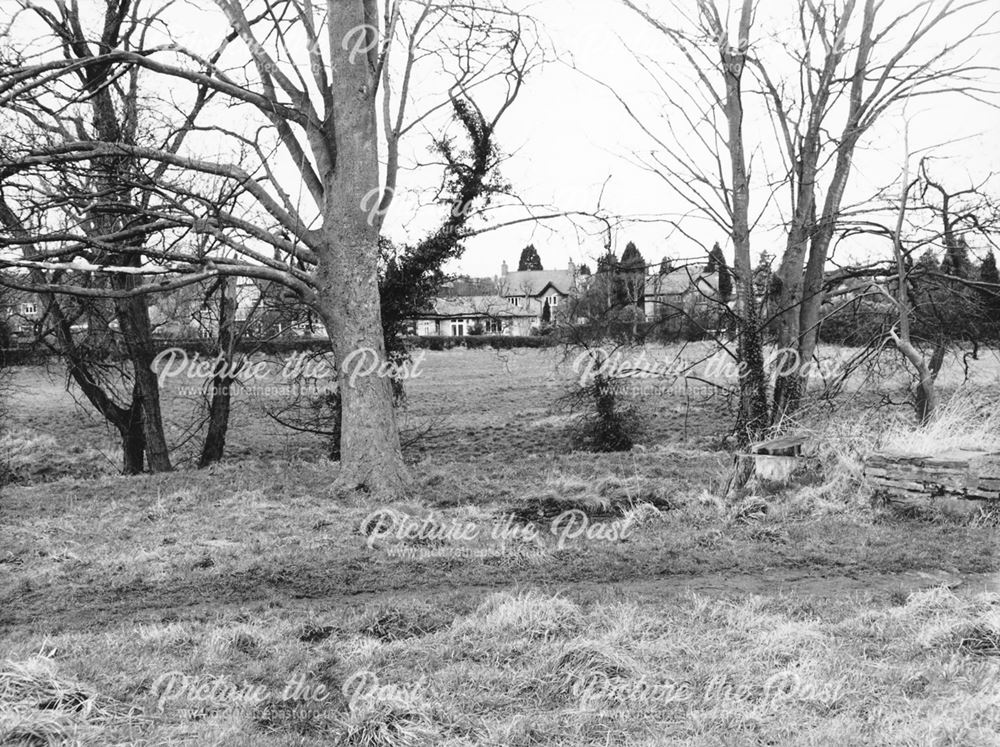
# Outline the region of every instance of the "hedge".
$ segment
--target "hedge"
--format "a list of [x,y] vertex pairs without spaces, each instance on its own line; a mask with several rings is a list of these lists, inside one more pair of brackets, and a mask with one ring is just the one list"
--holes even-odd
[[420,348],[434,350],[447,350],[461,347],[469,349],[484,348],[502,349],[525,348],[542,348],[554,346],[558,341],[553,335],[519,336],[486,335],[475,335],[471,336],[411,336],[404,338],[407,348]]

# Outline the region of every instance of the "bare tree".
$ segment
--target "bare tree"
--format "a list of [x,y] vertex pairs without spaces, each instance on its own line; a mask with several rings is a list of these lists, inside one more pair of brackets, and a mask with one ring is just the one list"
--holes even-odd
[[987,37],[998,13],[984,0],[922,0],[895,9],[875,0],[819,0],[797,3],[798,42],[787,47],[789,64],[797,70],[790,79],[779,75],[781,62],[755,57],[752,65],[765,93],[787,169],[790,202],[786,244],[778,273],[778,343],[784,357],[778,360],[772,419],[776,424],[798,408],[805,380],[800,374],[801,365],[809,362],[815,353],[827,280],[827,264],[844,209],[844,199],[859,142],[884,115],[913,97],[958,93],[976,97],[988,92],[976,77],[988,68],[970,61],[969,48]]
[[[690,128],[694,141],[689,145],[668,122],[668,131],[659,134],[620,99],[639,126],[661,148],[644,165],[663,179],[668,188],[689,202],[693,211],[724,230],[734,244],[734,310],[738,335],[737,354],[742,366],[738,415],[735,430],[739,444],[744,446],[760,438],[767,426],[768,410],[760,321],[754,292],[751,247],[751,186],[744,132],[744,76],[750,61],[754,6],[753,0],[743,0],[738,7],[735,40],[729,33],[730,20],[714,0],[698,0],[696,18],[675,4],[658,15],[630,0],[621,1],[660,33],[678,50],[694,83],[665,71],[665,65],[642,61],[644,68],[655,78],[667,77],[659,86],[674,113]],[[671,24],[676,18],[687,24],[679,27]],[[737,472],[746,471],[741,462]]]
[[[107,294],[119,300],[221,276],[244,275],[284,284],[321,315],[338,362],[363,349],[386,361],[378,288],[381,227],[398,187],[401,139],[454,101],[468,101],[472,90],[490,87],[500,90],[500,116],[516,97],[530,53],[518,14],[485,1],[457,5],[419,0],[405,1],[257,0],[249,3],[215,0],[233,31],[210,56],[177,44],[100,50],[86,61],[50,59],[17,67],[0,84],[0,104],[17,100],[45,82],[81,71],[100,82],[142,69],[196,89],[190,97],[212,96],[232,107],[246,107],[268,127],[250,137],[216,121],[209,130],[239,146],[245,158],[229,161],[183,154],[169,147],[80,138],[29,150],[7,168],[15,171],[52,164],[111,162],[125,158],[162,168],[149,191],[168,195],[153,215],[179,233],[212,234],[238,257],[201,257],[173,245],[155,255],[166,267],[111,265],[98,272],[160,275],[153,287],[112,287]],[[340,484],[389,496],[401,494],[410,479],[401,452],[390,383],[384,376],[359,376],[340,366],[342,437]],[[447,78],[444,95],[430,104],[417,106],[413,86],[419,65],[434,67],[438,78]],[[243,210],[226,210],[197,188],[196,175],[241,194]],[[276,148],[299,177],[305,194],[291,194],[273,156]],[[386,141],[385,168],[380,168],[380,139]],[[40,290],[67,291],[42,282]],[[51,255],[43,269],[54,269]]]
[[[28,61],[28,52],[14,53],[0,71],[0,86],[18,93],[7,100],[10,121],[18,123],[27,137],[16,145],[8,134],[0,176],[0,225],[4,230],[3,243],[19,249],[30,274],[19,278],[24,285],[41,291],[49,339],[67,362],[69,374],[89,401],[122,435],[124,472],[170,471],[171,462],[163,425],[158,382],[152,367],[154,352],[147,300],[143,292],[141,274],[146,250],[152,250],[162,227],[148,217],[154,192],[136,186],[139,181],[154,183],[167,169],[162,165],[145,174],[135,158],[126,153],[99,159],[83,169],[77,160],[36,171],[21,169],[18,156],[35,148],[56,151],[73,143],[100,143],[127,148],[153,135],[140,124],[150,113],[139,103],[146,97],[136,70],[114,72],[101,58],[112,49],[133,50],[142,47],[160,12],[146,10],[142,2],[107,0],[97,24],[99,36],[92,40],[85,29],[91,25],[76,3],[51,5],[19,0],[20,10],[44,24],[67,66],[63,77],[46,75]],[[82,274],[85,267],[117,265],[121,272],[96,274],[84,279],[88,328],[85,340],[78,340],[71,323],[72,313],[54,290]],[[100,373],[113,318],[130,360],[128,402],[117,403],[113,383]],[[185,124],[168,132],[162,148],[176,155],[209,93],[201,88],[182,120]],[[52,257],[65,261],[61,268],[45,267]]]
[[907,142],[904,152],[904,160],[901,173],[899,202],[895,224],[891,233],[894,263],[897,272],[896,283],[896,294],[892,294],[882,285],[881,289],[894,304],[898,313],[898,322],[890,330],[889,335],[897,349],[913,368],[917,377],[917,415],[922,425],[932,420],[940,402],[936,386],[936,379],[942,360],[935,354],[936,364],[929,362],[914,344],[911,334],[911,310],[909,298],[908,267],[908,253],[904,247],[902,235],[906,219],[910,194],[917,182],[910,179],[910,150]]
[[[747,2],[723,13],[714,0],[698,0],[695,11],[680,2],[666,2],[666,7],[621,0],[671,44],[652,57],[634,53],[638,63],[653,82],[662,102],[659,121],[607,86],[656,148],[633,155],[637,163],[662,179],[669,190],[689,204],[690,213],[723,228],[734,242],[736,299],[733,309],[741,335],[739,356],[745,369],[737,433],[741,444],[754,440],[793,412],[802,396],[802,365],[814,357],[823,302],[838,274],[829,272],[829,260],[848,205],[844,203],[858,145],[877,122],[908,98],[952,93],[979,99],[993,93],[979,79],[988,68],[975,62],[975,46],[994,32],[997,13],[985,0],[921,0],[902,7],[871,0],[802,0],[789,6],[795,12],[794,34],[763,28],[752,43],[750,34],[765,6]],[[762,320],[754,297],[750,259],[750,233],[768,211],[782,213],[787,232],[781,267],[767,296],[775,308],[779,346],[792,361],[780,358],[773,407],[769,405],[760,352]],[[747,106],[771,117],[774,129],[749,141],[741,126]],[[749,153],[761,154],[765,169],[750,169]],[[767,168],[770,156],[780,155],[781,169]],[[787,212],[777,198],[786,188],[790,199]],[[730,39],[729,28],[738,28],[736,42]],[[669,221],[689,237],[688,230]]]

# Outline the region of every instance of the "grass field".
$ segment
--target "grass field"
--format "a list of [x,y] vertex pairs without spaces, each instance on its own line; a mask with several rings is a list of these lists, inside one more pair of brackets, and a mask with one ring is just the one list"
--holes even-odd
[[[837,400],[813,404],[804,419],[814,464],[787,487],[764,486],[738,506],[718,499],[731,457],[722,447],[733,418],[727,400],[707,383],[641,395],[644,429],[630,454],[588,454],[570,449],[571,416],[557,401],[573,376],[572,364],[550,351],[452,351],[427,354],[422,375],[409,383],[403,423],[416,484],[409,500],[386,508],[331,491],[336,473],[321,437],[287,430],[263,414],[281,405],[281,396],[239,399],[224,464],[194,472],[196,401],[168,391],[167,417],[180,471],[120,479],[115,441],[95,415],[75,405],[58,369],[18,369],[13,419],[2,446],[19,480],[0,497],[0,743],[348,745],[746,745],[1000,745],[1000,530],[992,516],[899,516],[874,502],[859,470],[859,458],[906,423],[905,375],[889,361],[872,378],[854,377]],[[968,366],[951,360],[941,381],[948,392],[960,391],[970,420],[990,411],[1000,389],[1000,369],[992,352]]]

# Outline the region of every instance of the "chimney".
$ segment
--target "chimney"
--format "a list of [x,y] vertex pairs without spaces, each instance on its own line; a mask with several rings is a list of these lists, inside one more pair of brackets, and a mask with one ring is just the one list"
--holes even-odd
[[575,275],[576,273],[576,269],[575,264],[572,259],[573,258],[570,258],[568,263],[568,267],[569,271]]
[[506,277],[508,274],[508,266],[506,262],[507,261],[502,261],[501,268],[501,277]]

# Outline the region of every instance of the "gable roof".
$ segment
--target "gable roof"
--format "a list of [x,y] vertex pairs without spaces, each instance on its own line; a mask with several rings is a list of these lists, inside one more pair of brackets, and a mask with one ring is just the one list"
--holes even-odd
[[499,278],[499,283],[502,295],[517,295],[538,296],[550,285],[563,295],[568,295],[576,286],[576,279],[574,270],[567,269],[565,270],[549,270],[508,272],[506,276]]
[[705,274],[697,272],[695,268],[685,267],[673,271],[664,275],[652,275],[646,279],[645,296],[681,296],[698,286],[701,292],[710,294],[716,292],[718,288],[717,274]]
[[436,298],[433,302],[429,312],[420,316],[451,317],[473,317],[477,316],[500,317],[531,317],[536,316],[532,312],[512,305],[504,298],[497,296],[468,296],[451,298]]

